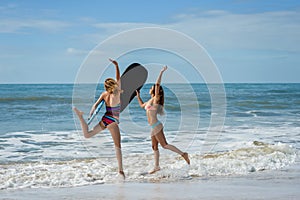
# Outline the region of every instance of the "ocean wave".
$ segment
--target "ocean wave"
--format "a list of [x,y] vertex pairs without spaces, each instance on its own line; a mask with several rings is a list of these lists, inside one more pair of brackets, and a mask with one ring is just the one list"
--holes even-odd
[[261,116],[265,117],[272,116],[279,116],[283,114],[281,113],[272,111],[258,110],[252,110],[244,112],[247,114],[253,115],[255,117]]
[[271,90],[267,90],[266,92],[268,93],[283,94],[290,94],[290,90],[282,89],[275,89]]
[[[242,101],[232,102],[232,106],[240,109],[251,108],[257,109],[261,109],[278,110],[276,109],[283,110],[291,107],[291,105],[285,103],[287,102],[273,102],[268,100],[262,101],[252,100],[254,101],[244,100],[246,101]],[[230,101],[229,103],[231,103]]]
[[64,97],[46,96],[24,96],[20,97],[4,97],[0,98],[0,103],[4,103],[21,102],[25,102],[23,101],[29,102],[46,101],[54,101],[67,102],[71,103],[72,102],[72,98],[68,97]]
[[[245,175],[259,171],[280,169],[292,165],[296,160],[299,154],[297,150],[290,146],[282,143],[270,144],[255,141],[250,146],[226,152],[213,153],[204,155],[198,154],[190,154],[191,164],[189,167],[182,158],[173,154],[168,154],[162,151],[161,156],[161,170],[154,174],[150,175],[145,173],[152,168],[153,160],[153,156],[149,154],[124,155],[123,161],[127,182],[156,182],[189,180],[197,177],[216,176]],[[69,187],[98,184],[110,183],[114,183],[118,182],[116,161],[115,158],[103,158],[90,158],[65,161],[36,162],[4,164],[0,165],[0,189],[36,188],[45,187],[43,188],[56,187]]]

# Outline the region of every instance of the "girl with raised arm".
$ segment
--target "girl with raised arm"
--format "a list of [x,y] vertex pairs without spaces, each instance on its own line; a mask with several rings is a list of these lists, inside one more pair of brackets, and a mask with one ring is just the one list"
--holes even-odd
[[163,130],[163,124],[158,120],[157,115],[158,114],[162,115],[165,112],[163,111],[164,105],[164,93],[163,89],[161,85],[160,86],[163,72],[167,70],[167,66],[165,66],[160,72],[160,73],[157,79],[156,84],[153,85],[150,90],[149,93],[151,95],[151,99],[149,100],[145,103],[143,102],[138,91],[136,91],[138,100],[140,107],[145,109],[148,120],[148,122],[152,129],[151,132],[152,148],[154,152],[155,165],[153,170],[152,170],[148,173],[152,174],[160,170],[159,161],[159,155],[158,142],[163,148],[168,149],[179,154],[184,158],[188,165],[189,164],[190,164],[188,153],[184,152],[183,152],[176,147],[172,145],[167,143]]
[[101,94],[99,98],[96,102],[92,107],[90,113],[90,118],[101,101],[104,100],[106,107],[106,112],[102,118],[102,119],[94,128],[90,130],[86,122],[83,117],[83,112],[74,107],[73,109],[77,115],[80,121],[81,127],[85,138],[89,138],[95,135],[103,130],[107,128],[110,132],[115,146],[115,150],[118,163],[119,173],[125,180],[125,175],[123,171],[122,159],[121,144],[121,139],[120,132],[118,124],[119,124],[120,106],[120,102],[121,84],[119,67],[117,61],[109,59],[115,66],[116,70],[116,81],[112,78],[107,78],[104,83],[104,86],[106,91]]

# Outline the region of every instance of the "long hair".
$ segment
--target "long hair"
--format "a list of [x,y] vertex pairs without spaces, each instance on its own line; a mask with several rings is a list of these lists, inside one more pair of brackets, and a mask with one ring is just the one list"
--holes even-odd
[[157,96],[158,97],[158,102],[155,102],[159,104],[157,112],[159,113],[157,114],[163,115],[164,113],[164,91],[161,85],[159,85],[159,90],[158,95],[155,94],[155,87],[159,84],[154,84],[153,86],[153,90],[151,91],[151,95]]
[[110,94],[115,93],[118,88],[118,83],[112,78],[107,78],[104,83],[104,87],[106,91],[110,93]]

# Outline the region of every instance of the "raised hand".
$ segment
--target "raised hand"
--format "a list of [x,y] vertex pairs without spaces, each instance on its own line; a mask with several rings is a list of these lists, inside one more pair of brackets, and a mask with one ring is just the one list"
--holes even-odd
[[137,89],[136,91],[136,96],[139,97],[140,95],[139,91]]
[[109,61],[112,62],[115,66],[119,66],[118,65],[117,61],[114,60],[110,58]]
[[109,57],[109,61],[113,63],[115,65],[116,69],[116,80],[118,83],[120,88],[121,88],[120,75],[120,73],[118,63],[117,61],[110,58]]
[[168,67],[166,66],[164,66],[161,71],[162,72],[166,71]]

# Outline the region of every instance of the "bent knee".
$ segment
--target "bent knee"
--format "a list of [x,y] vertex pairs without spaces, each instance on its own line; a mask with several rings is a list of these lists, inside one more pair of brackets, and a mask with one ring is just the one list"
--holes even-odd
[[158,149],[158,145],[152,145],[152,149],[155,151],[159,150]]
[[89,133],[90,132],[86,133],[83,134],[85,139],[91,138],[93,136]]

